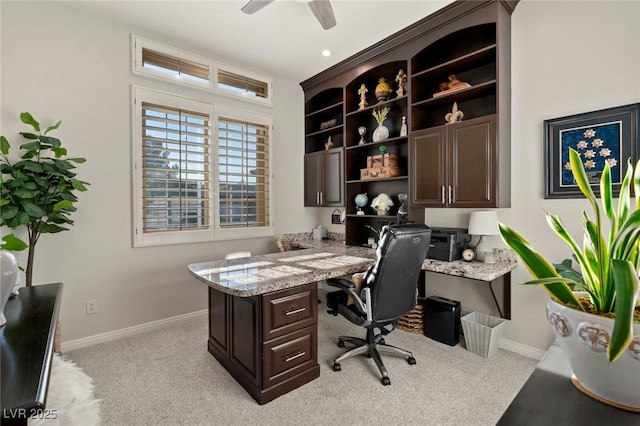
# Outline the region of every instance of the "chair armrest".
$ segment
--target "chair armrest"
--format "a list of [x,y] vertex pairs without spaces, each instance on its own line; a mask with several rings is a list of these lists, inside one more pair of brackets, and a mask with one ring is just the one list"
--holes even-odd
[[343,278],[331,278],[326,281],[327,283],[328,284],[332,286],[337,287],[344,291],[354,290],[356,286],[353,282]]
[[348,294],[353,300],[358,311],[363,314],[367,314],[367,310],[366,303],[361,299],[360,295],[356,293],[357,289],[355,284],[351,281],[343,278],[331,278],[326,281],[328,285],[338,288]]

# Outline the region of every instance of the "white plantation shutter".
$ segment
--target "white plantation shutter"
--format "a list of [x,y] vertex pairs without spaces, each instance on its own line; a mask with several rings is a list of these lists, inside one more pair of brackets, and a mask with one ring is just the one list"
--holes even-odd
[[218,117],[219,214],[220,228],[224,229],[269,226],[270,220],[270,203],[269,196],[270,192],[269,149],[269,126],[251,122],[223,117]]
[[142,224],[144,233],[205,229],[211,229],[210,216],[210,117],[205,114],[143,102],[142,107]]

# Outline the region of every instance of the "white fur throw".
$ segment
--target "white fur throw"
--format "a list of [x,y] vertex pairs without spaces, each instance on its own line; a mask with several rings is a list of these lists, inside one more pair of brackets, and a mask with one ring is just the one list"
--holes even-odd
[[28,424],[32,426],[71,426],[75,425],[92,426],[100,424],[100,401],[94,398],[94,386],[91,378],[87,375],[75,364],[63,359],[57,352],[53,358],[52,368],[46,402],[46,409],[36,418],[30,418]]

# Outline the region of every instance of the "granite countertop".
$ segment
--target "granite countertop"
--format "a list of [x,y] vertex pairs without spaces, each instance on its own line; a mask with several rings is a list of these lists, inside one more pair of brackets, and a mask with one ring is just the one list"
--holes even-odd
[[279,253],[274,253],[230,260],[222,260],[198,263],[188,265],[189,272],[199,280],[212,287],[227,294],[243,297],[248,297],[298,286],[308,283],[363,271],[373,262],[375,255],[372,250],[342,245],[327,245],[321,248],[312,248]]
[[426,271],[461,277],[483,281],[492,281],[508,273],[517,268],[517,256],[510,249],[496,249],[496,263],[491,264],[480,262],[469,262],[462,260],[458,260],[450,262],[442,261],[431,259],[425,259],[422,269]]
[[[222,292],[242,297],[252,296],[294,287],[308,283],[351,274],[363,271],[375,261],[375,250],[370,248],[344,245],[344,234],[330,233],[328,238],[321,241],[313,240],[311,233],[285,234],[293,246],[301,249],[286,252],[267,254],[238,259],[203,262],[188,265],[189,272],[199,280]],[[491,281],[517,268],[517,259],[514,253],[507,249],[501,249],[496,252],[497,262],[493,264],[477,262],[456,261],[448,262],[425,258],[422,270],[484,281]]]

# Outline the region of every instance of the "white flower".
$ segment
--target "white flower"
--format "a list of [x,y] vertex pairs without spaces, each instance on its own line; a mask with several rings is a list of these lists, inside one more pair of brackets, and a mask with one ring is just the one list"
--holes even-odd
[[592,129],[589,129],[584,132],[584,137],[589,138],[591,138],[595,136],[596,135],[596,131]]
[[377,210],[381,210],[385,211],[389,209],[390,207],[394,205],[394,204],[390,197],[385,193],[381,193],[373,199],[371,203],[371,207],[375,209],[377,212]]

